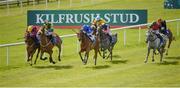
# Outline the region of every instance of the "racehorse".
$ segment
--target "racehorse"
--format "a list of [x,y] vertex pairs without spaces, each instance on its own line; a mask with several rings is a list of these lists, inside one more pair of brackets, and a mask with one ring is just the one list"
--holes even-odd
[[166,55],[168,55],[168,50],[170,47],[173,40],[175,40],[175,36],[174,38],[172,31],[170,29],[166,30],[168,31],[168,35],[167,33],[168,38],[169,42],[168,40],[168,45],[166,51]]
[[30,33],[26,30],[24,38],[25,38],[26,47],[27,53],[27,59],[28,57],[27,62],[31,61],[30,65],[32,65],[32,60],[33,56],[36,51],[37,50],[38,50],[34,64],[36,64],[37,59],[40,51],[40,46],[36,45],[32,37],[30,37]]
[[[99,39],[96,35],[95,38],[96,39],[94,43],[91,41],[87,34],[82,31],[84,30],[80,30],[79,34],[78,32],[77,35],[77,36],[80,42],[80,48],[81,48],[79,52],[79,55],[84,65],[87,64],[88,58],[89,58],[89,54],[90,50],[94,49],[94,57],[93,57],[95,61],[95,66],[96,64],[97,58],[97,54],[99,51]],[[84,60],[82,57],[81,53],[82,53],[85,52]]]
[[[115,43],[116,45],[117,39],[117,33],[112,35],[112,39],[110,41],[110,36],[108,35],[104,32],[102,31],[105,29],[101,28],[99,30],[100,46],[101,50],[103,53],[103,58],[107,57],[106,58],[106,59],[110,57],[110,58],[112,62],[112,56],[113,52],[112,51],[114,47]],[[110,51],[109,52],[109,55],[106,57],[105,53],[106,55],[106,50]],[[110,27],[108,26],[107,26],[105,27]]]
[[55,63],[52,58],[53,50],[52,50],[54,46],[57,46],[58,50],[59,50],[58,55],[58,60],[61,61],[60,57],[61,51],[62,40],[60,38],[56,33],[55,36],[55,37],[57,41],[56,42],[53,46],[53,42],[52,44],[51,39],[46,36],[45,31],[46,33],[45,26],[43,26],[38,33],[38,34],[40,38],[40,48],[41,52],[40,55],[40,59],[43,60],[47,59],[47,57],[44,58],[42,57],[44,53],[45,52],[49,54],[49,57],[50,63],[56,64]]
[[153,49],[152,60],[153,63],[154,61],[154,55],[156,50],[158,50],[158,51],[160,54],[160,62],[162,62],[163,55],[164,49],[166,45],[165,35],[164,37],[163,35],[164,43],[160,48],[160,41],[161,43],[160,38],[158,38],[156,34],[151,30],[150,30],[146,33],[148,44],[147,42],[148,51],[144,62],[146,63],[148,61],[148,57],[151,49]]

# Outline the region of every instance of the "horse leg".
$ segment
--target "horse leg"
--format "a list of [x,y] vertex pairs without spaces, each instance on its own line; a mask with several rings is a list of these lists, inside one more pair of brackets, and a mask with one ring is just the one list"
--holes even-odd
[[61,44],[60,44],[57,46],[59,51],[58,56],[58,60],[61,61],[60,55],[61,53]]
[[168,55],[168,51],[170,47],[172,41],[173,40],[169,39],[168,46],[166,51],[166,55]]
[[160,58],[160,63],[162,63],[163,53],[163,51],[161,51]]
[[84,61],[84,65],[86,65],[89,57],[89,52],[86,52],[85,54]]
[[27,61],[31,61],[30,64],[32,67],[32,59],[35,52],[35,50],[31,51],[33,52],[29,52],[29,60]]
[[31,61],[30,60],[30,54],[27,50],[27,62]]
[[35,61],[34,62],[35,65],[40,52],[40,48],[38,48],[38,50]]
[[83,63],[84,61],[82,57],[81,52],[82,51],[79,51],[79,55],[82,61]]
[[150,48],[148,48],[148,51],[146,57],[144,61],[144,63],[147,63],[149,54],[150,52]]
[[100,50],[98,48],[98,52],[101,57],[102,57]]
[[95,66],[97,62],[97,54],[98,50],[95,50],[94,61],[95,59]]
[[152,62],[154,62],[154,55],[156,51],[156,49],[153,49],[152,58]]
[[55,63],[52,58],[52,55],[53,51],[51,50],[47,53],[50,55],[49,59],[50,63],[56,64]]
[[105,57],[105,50],[103,50],[103,60]]
[[163,54],[163,50],[161,48],[159,49],[158,50],[160,54],[160,64],[162,62]]
[[48,58],[46,57],[43,58],[44,51],[41,50],[40,59],[42,60],[46,60]]
[[112,48],[110,48],[109,50],[108,48],[109,54],[107,57],[107,58],[111,57],[110,58],[112,62]]
[[112,62],[112,55],[113,53],[111,49],[111,58],[110,56],[111,60]]

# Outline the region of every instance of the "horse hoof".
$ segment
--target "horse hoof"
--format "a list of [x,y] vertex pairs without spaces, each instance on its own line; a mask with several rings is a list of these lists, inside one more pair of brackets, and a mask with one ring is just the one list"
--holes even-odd
[[46,57],[42,58],[39,59],[43,60],[46,60],[48,58]]
[[146,59],[144,62],[145,63],[147,63]]
[[153,63],[155,60],[152,60]]
[[57,62],[52,62],[54,64]]
[[83,65],[86,65],[85,61],[84,63],[83,61]]
[[61,61],[61,59],[57,59],[60,61]]

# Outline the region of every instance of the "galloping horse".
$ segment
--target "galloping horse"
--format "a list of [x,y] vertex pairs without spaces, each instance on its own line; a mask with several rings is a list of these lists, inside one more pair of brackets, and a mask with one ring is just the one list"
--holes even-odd
[[102,28],[98,30],[100,31],[99,32],[100,44],[101,51],[103,51],[103,58],[105,58],[106,57],[105,53],[106,55],[106,50],[110,51],[109,52],[109,55],[107,57],[108,59],[110,55],[111,62],[112,60],[112,54],[113,52],[112,51],[114,47],[115,43],[116,45],[117,39],[117,33],[112,35],[112,40],[110,40],[110,36],[109,36],[105,33],[102,31],[105,29]]
[[171,44],[174,39],[175,41],[175,36],[174,38],[173,34],[170,29],[166,30],[169,32],[167,36],[168,36],[168,41],[169,39],[168,44],[166,51],[166,55],[168,55],[168,49],[169,49]]
[[26,47],[27,53],[27,58],[28,56],[27,62],[31,61],[30,65],[32,65],[32,60],[33,56],[37,49],[38,49],[38,50],[34,64],[36,64],[37,59],[40,51],[40,46],[36,45],[32,37],[30,37],[30,33],[26,30],[24,38],[25,38]]
[[[151,49],[153,49],[152,60],[154,63],[154,55],[156,50],[158,50],[158,51],[160,54],[160,62],[162,62],[163,55],[164,49],[166,45],[166,40],[165,40],[163,45],[160,47],[160,43],[161,41],[160,40],[155,33],[151,30],[150,30],[146,33],[147,37],[147,41],[148,41],[147,45],[148,47],[148,51],[144,62],[146,63],[148,61],[148,57]],[[164,40],[165,38],[164,37],[166,36],[163,36]]]
[[[77,35],[77,36],[80,42],[81,42],[80,46],[81,48],[79,52],[80,57],[83,63],[86,64],[87,64],[88,58],[89,58],[89,54],[90,50],[94,49],[94,57],[93,57],[95,61],[95,66],[96,64],[97,58],[97,54],[99,51],[99,39],[96,35],[95,38],[96,39],[94,43],[89,39],[91,38],[87,38],[89,37],[82,31],[84,30],[80,30],[79,34],[78,32]],[[81,53],[82,53],[85,52],[84,60],[82,57]]]
[[[43,58],[42,57],[44,53],[44,52],[48,53],[50,57],[49,56],[50,63],[56,64],[55,63],[52,58],[53,50],[52,50],[54,46],[51,41],[52,40],[48,38],[45,33],[46,29],[45,31],[45,26],[43,26],[38,33],[38,34],[40,38],[40,48],[41,52],[40,55],[40,59],[44,60],[48,58],[47,57]],[[61,61],[60,57],[61,49],[62,40],[60,38],[57,34],[55,34],[56,36],[57,43],[56,41],[55,46],[57,46],[58,50],[59,50],[58,55],[58,60]]]

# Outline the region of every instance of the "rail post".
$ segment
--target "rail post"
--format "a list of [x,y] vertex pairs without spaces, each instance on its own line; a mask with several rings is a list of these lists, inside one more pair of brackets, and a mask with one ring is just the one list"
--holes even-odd
[[72,0],[70,0],[70,7],[72,7]]
[[177,20],[177,30],[176,28],[177,32],[177,36],[179,36],[179,22]]
[[7,57],[6,60],[7,58],[6,63],[7,67],[9,64],[9,47],[6,47],[6,52]]
[[7,15],[9,15],[9,0],[6,1],[7,7]]
[[48,9],[48,0],[45,0],[46,4],[46,9]]
[[20,3],[21,13],[23,13],[23,5],[21,0]]
[[140,45],[141,39],[141,27],[139,25],[139,36],[138,41]]
[[58,0],[58,8],[60,8],[60,0]]
[[126,46],[126,29],[124,29],[124,46]]

